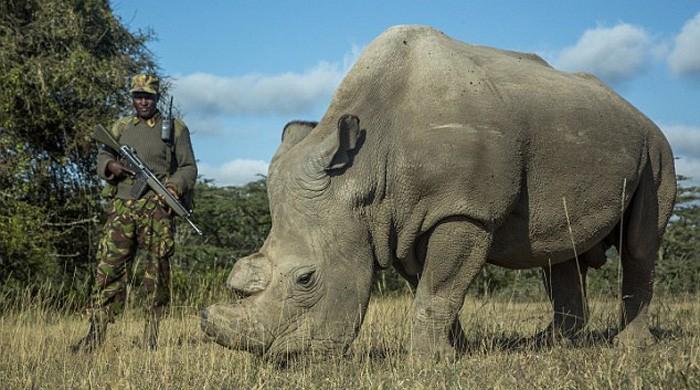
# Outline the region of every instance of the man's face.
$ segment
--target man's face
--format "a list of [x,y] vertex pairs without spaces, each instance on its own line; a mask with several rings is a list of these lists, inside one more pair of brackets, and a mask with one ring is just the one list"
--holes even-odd
[[134,92],[132,95],[132,102],[133,106],[136,111],[138,117],[144,119],[150,119],[155,113],[157,105],[157,101],[158,95],[142,92]]

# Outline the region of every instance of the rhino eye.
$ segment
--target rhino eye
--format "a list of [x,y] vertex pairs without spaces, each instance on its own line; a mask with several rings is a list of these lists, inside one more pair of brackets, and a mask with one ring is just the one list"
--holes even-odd
[[296,282],[297,284],[302,286],[307,287],[312,283],[314,271],[310,271],[300,275],[296,278]]

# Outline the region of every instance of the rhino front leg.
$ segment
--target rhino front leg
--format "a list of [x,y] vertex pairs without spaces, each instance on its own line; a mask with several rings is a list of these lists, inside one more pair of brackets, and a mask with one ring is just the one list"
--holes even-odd
[[476,224],[462,218],[447,219],[435,227],[428,237],[424,268],[416,292],[413,325],[413,352],[419,355],[426,355],[436,358],[453,359],[456,355],[455,345],[463,343],[464,337],[458,317],[469,284],[485,263],[492,239],[492,234]]
[[[466,347],[466,337],[460,322],[459,320],[459,316],[456,316],[452,325],[449,336],[449,344],[460,352],[464,351]],[[394,267],[399,274],[408,282],[415,295],[419,282],[419,275],[414,275],[406,271],[405,268],[395,262]],[[419,243],[420,251],[425,255],[425,242]]]
[[588,309],[586,299],[586,286],[587,264],[576,259],[572,259],[562,263],[543,267],[544,273],[544,286],[551,302],[554,312],[552,321],[546,329],[538,334],[537,339],[543,342],[550,342],[555,338],[561,336],[569,338],[573,336],[585,326],[588,318]]

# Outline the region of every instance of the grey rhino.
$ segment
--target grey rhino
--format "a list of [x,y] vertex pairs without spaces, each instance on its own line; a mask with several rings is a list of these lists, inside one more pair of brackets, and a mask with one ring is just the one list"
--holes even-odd
[[585,284],[586,268],[604,263],[606,249],[614,245],[621,251],[623,273],[621,330],[616,339],[625,345],[642,345],[652,340],[647,321],[656,253],[675,200],[676,186],[672,150],[657,126],[592,75],[559,72],[535,55],[464,44],[425,26],[399,26],[388,29],[370,44],[341,83],[320,123],[292,122],[284,128],[283,139],[269,167],[268,190],[273,227],[260,251],[237,261],[226,283],[239,297],[233,304],[215,304],[202,311],[202,331],[224,346],[281,358],[304,351],[343,352],[356,337],[367,309],[373,271],[392,266],[416,288],[412,322],[412,353],[450,357],[465,339],[458,317],[468,285],[486,262],[513,269],[544,267],[555,315],[545,334],[558,331],[569,335],[580,329],[586,319]]

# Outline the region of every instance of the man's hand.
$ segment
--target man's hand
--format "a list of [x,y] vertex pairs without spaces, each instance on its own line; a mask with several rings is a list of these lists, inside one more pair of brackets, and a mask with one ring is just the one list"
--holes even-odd
[[177,199],[179,199],[179,197],[178,193],[176,189],[173,185],[169,184],[167,184],[166,187],[169,192]]
[[126,167],[117,160],[111,160],[107,165],[107,171],[112,174],[115,178],[119,178],[127,175],[130,176],[134,176],[136,173]]
[[[172,212],[172,209],[168,206],[166,201],[164,197],[158,193],[157,198],[158,200],[166,211],[169,216]],[[166,189],[172,194],[175,199],[179,199],[179,197],[177,193],[177,191],[174,186],[170,184],[166,184]]]

